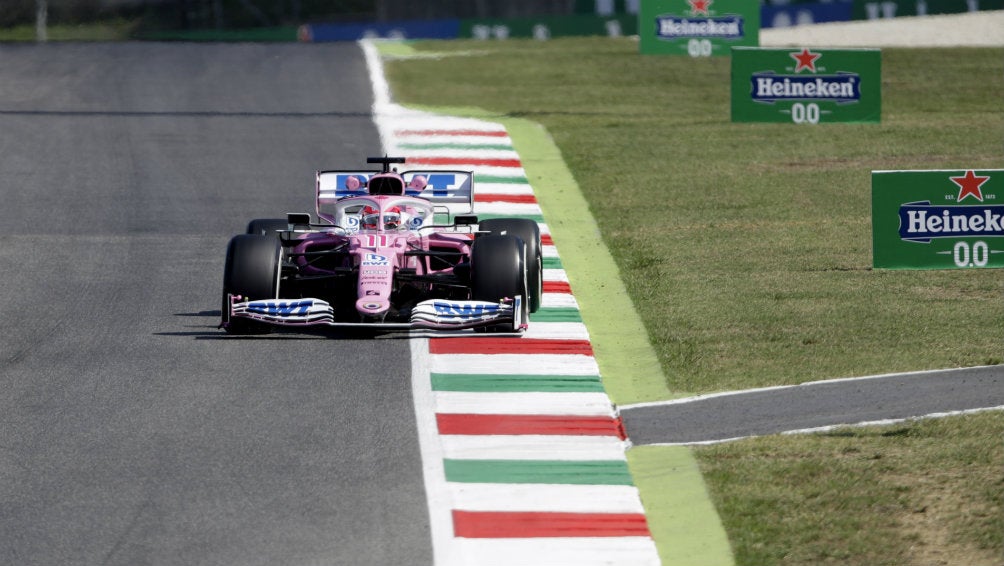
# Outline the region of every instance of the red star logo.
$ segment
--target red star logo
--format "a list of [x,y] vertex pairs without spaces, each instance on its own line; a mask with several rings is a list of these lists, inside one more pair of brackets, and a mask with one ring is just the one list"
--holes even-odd
[[688,0],[691,7],[691,12],[695,15],[701,14],[705,15],[709,15],[709,8],[713,1],[714,0]]
[[813,53],[805,47],[800,53],[789,53],[789,56],[793,58],[797,63],[794,72],[797,73],[803,69],[807,69],[814,73],[816,72],[815,61],[822,55],[819,53]]
[[980,177],[976,176],[973,170],[968,170],[963,177],[950,177],[950,180],[960,187],[959,193],[956,202],[960,202],[968,196],[972,196],[981,202],[983,201],[983,196],[981,191],[981,187],[990,177]]

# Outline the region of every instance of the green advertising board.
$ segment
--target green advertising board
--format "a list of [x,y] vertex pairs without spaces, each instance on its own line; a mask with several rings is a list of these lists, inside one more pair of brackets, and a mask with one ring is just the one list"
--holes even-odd
[[1004,169],[988,170],[872,171],[873,266],[877,268],[900,269],[968,269],[1004,267]]
[[760,12],[760,0],[641,0],[638,16],[638,28],[640,52],[646,54],[684,55],[693,57],[716,56],[728,56],[733,46],[759,46]]
[[749,48],[737,47],[732,49],[731,72],[731,116],[733,122],[767,122],[809,124],[840,122],[878,123],[881,116],[881,51],[873,49]]

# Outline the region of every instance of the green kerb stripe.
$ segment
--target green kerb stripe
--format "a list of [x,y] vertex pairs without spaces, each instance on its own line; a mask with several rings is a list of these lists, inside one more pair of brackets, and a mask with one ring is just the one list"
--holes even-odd
[[545,307],[530,315],[530,322],[582,322],[581,316],[579,310],[573,307]]
[[512,460],[457,460],[447,459],[443,461],[447,481],[465,483],[513,483],[597,485],[634,485],[625,460],[580,461]]
[[562,263],[559,257],[542,257],[542,264],[544,269],[563,269]]
[[463,149],[467,150],[472,149],[505,151],[513,151],[512,146],[507,144],[473,144],[451,143],[403,143],[398,147],[410,149]]
[[483,220],[497,218],[528,218],[534,220],[539,223],[543,223],[544,221],[543,216],[539,214],[517,214],[495,213],[483,213],[477,212],[476,207],[474,209],[479,220]]
[[491,392],[604,392],[600,377],[596,375],[581,376],[577,375],[507,375],[431,373],[432,389],[436,391]]
[[479,183],[517,184],[529,184],[528,179],[524,176],[499,176],[493,175],[475,174],[475,181]]

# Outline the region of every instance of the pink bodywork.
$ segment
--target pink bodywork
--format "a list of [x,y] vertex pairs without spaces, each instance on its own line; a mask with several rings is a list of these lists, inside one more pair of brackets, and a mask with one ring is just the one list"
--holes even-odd
[[[421,224],[432,224],[433,208],[423,199],[393,195],[369,195],[341,199],[338,214],[365,206],[379,210],[381,221],[373,228],[363,228],[357,216],[347,212],[342,218],[330,217],[338,225],[359,227],[346,233],[340,229],[331,231],[328,238],[311,237],[304,240],[294,248],[296,252],[308,252],[315,248],[322,249],[331,247],[332,239],[347,243],[351,265],[346,263],[343,267],[358,268],[357,297],[355,307],[363,320],[382,320],[391,306],[391,294],[394,290],[395,273],[400,269],[414,269],[417,275],[426,275],[433,271],[427,258],[405,255],[410,250],[448,249],[469,255],[473,234],[459,233],[419,232]],[[402,210],[404,220],[398,229],[385,229],[383,219],[390,209]],[[301,259],[301,269],[304,274],[325,273]],[[453,272],[451,267],[438,272],[445,273]]]

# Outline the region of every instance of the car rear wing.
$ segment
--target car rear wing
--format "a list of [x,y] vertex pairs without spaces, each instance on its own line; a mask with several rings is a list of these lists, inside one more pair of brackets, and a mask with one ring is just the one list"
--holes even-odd
[[[435,205],[437,210],[446,210],[451,218],[456,215],[473,213],[474,196],[473,183],[473,172],[456,170],[420,170],[401,173],[405,183],[405,195],[426,199]],[[331,221],[334,203],[347,197],[368,195],[367,186],[371,177],[382,173],[378,171],[350,171],[331,170],[316,172],[316,210],[319,217]]]

